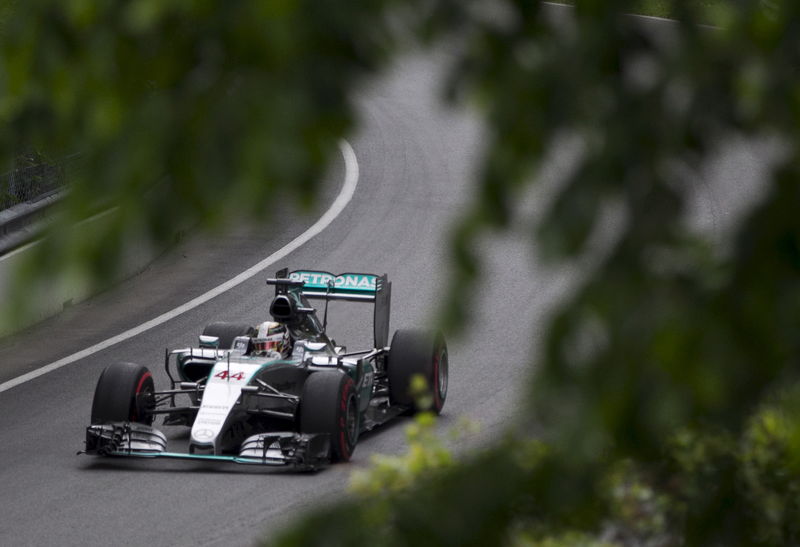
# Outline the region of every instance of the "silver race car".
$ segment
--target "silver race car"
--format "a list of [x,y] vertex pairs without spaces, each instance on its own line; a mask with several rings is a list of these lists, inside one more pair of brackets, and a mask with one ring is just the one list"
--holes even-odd
[[[269,312],[273,319],[257,326],[233,323],[214,323],[204,328],[197,347],[166,351],[164,365],[171,384],[167,390],[156,390],[152,376],[147,367],[131,363],[115,363],[105,369],[99,379],[92,404],[91,423],[86,431],[86,454],[105,456],[166,457],[317,469],[333,461],[349,461],[360,434],[403,414],[427,409],[439,414],[446,400],[448,377],[448,353],[443,335],[416,330],[397,330],[388,344],[391,285],[386,276],[360,273],[331,274],[327,272],[282,270],[266,282],[276,288]],[[335,299],[373,304],[374,347],[351,353],[333,343],[326,333],[328,304]],[[152,424],[161,415],[165,426],[191,426],[188,452],[169,452],[167,437]],[[409,389],[415,374],[427,381],[429,392],[421,398]],[[321,322],[309,300],[324,300],[324,316]]]

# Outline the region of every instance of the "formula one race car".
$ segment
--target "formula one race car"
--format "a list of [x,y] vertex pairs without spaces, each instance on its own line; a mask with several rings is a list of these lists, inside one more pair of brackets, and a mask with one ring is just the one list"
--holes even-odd
[[[441,411],[447,394],[448,354],[443,335],[416,330],[397,330],[388,345],[391,286],[386,276],[358,273],[333,274],[319,271],[281,271],[266,282],[276,289],[269,311],[273,320],[255,327],[247,324],[214,323],[204,328],[198,347],[166,351],[164,364],[171,388],[157,391],[148,368],[131,363],[113,363],[99,377],[93,401],[90,426],[86,430],[86,453],[94,455],[180,458],[317,469],[332,461],[348,461],[361,434],[401,414],[422,410]],[[326,334],[328,303],[333,300],[374,303],[374,348],[351,352],[335,345]],[[152,425],[156,416],[163,416],[163,425],[191,426],[188,453],[167,451],[167,437]],[[411,391],[412,376],[422,376],[430,391],[421,397]],[[322,323],[308,300],[317,299],[326,302]]]

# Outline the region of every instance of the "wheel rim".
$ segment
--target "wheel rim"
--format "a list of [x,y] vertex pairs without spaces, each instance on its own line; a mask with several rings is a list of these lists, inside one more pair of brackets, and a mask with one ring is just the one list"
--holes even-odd
[[148,424],[152,424],[154,416],[149,411],[153,405],[152,399],[154,392],[153,382],[151,373],[147,371],[140,379],[135,392],[133,404],[133,409],[131,421]]

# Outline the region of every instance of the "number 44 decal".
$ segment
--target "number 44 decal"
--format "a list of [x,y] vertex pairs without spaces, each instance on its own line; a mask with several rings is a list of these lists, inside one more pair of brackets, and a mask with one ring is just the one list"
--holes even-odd
[[223,370],[213,376],[219,378],[223,380],[230,379],[239,381],[243,380],[245,376],[245,372],[240,372],[228,375],[230,373],[226,370]]

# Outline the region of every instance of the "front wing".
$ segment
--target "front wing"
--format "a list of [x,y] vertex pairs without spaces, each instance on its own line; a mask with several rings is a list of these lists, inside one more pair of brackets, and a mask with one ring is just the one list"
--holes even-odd
[[313,470],[326,466],[330,461],[330,440],[328,434],[301,434],[293,432],[279,432],[263,433],[251,436],[242,443],[239,456],[209,454],[166,452],[167,440],[162,432],[150,426],[133,422],[120,422],[118,423],[88,426],[86,432],[86,454],[104,456],[184,459],[270,466],[290,466],[298,469]]

